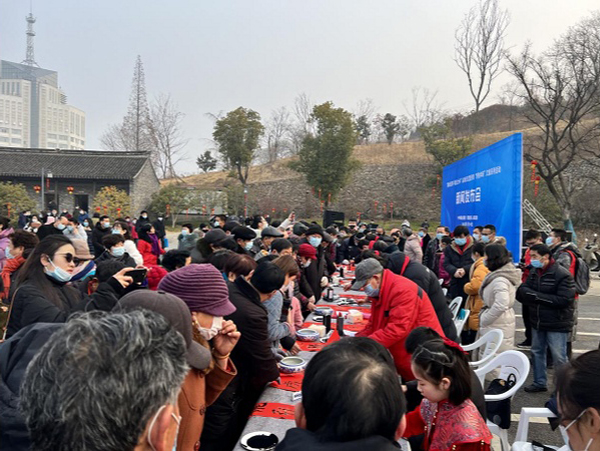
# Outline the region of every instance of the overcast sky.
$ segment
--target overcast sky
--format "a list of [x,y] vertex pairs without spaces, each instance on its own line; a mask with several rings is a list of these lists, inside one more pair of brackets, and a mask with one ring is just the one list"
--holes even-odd
[[[227,111],[243,106],[257,110],[266,120],[272,110],[285,105],[291,107],[296,96],[304,91],[316,104],[330,99],[338,106],[353,110],[360,99],[371,98],[381,113],[404,114],[403,101],[409,101],[414,85],[440,91],[438,97],[449,110],[465,110],[472,105],[464,76],[453,60],[454,31],[475,0],[234,0],[192,1],[104,0],[96,2],[77,0],[34,0],[33,11],[36,18],[35,58],[41,67],[58,71],[60,84],[68,96],[69,103],[85,111],[87,116],[87,148],[100,149],[100,137],[108,124],[120,122],[126,112],[136,54],[143,57],[149,99],[160,93],[169,93],[185,114],[184,131],[190,140],[186,149],[188,164],[179,168],[186,173],[195,172],[195,156],[209,147],[213,124],[206,114]],[[529,39],[537,50],[543,49],[567,28],[599,6],[597,0],[501,0],[501,5],[510,11],[512,20],[508,29],[507,44],[518,50]],[[0,0],[0,59],[19,62],[25,59],[27,0]],[[495,84],[498,89],[506,80],[506,76]],[[494,94],[485,105],[498,100]]]

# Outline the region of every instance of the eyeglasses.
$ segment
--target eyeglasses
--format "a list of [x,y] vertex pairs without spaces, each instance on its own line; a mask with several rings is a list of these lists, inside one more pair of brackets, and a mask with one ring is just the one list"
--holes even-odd
[[72,262],[77,266],[78,266],[90,260],[88,259],[84,259],[77,257],[70,253],[64,253],[60,254],[55,254],[55,256],[59,255],[64,257],[67,263],[71,263]]

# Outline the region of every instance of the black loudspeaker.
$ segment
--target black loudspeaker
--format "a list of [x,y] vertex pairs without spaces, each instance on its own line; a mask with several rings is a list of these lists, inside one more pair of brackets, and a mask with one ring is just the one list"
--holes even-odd
[[335,223],[339,223],[343,224],[345,219],[345,216],[343,212],[342,212],[326,210],[324,211],[323,222],[323,228],[326,228]]

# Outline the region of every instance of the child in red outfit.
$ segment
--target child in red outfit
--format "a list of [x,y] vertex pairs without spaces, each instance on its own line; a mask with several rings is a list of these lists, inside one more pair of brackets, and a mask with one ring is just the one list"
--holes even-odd
[[407,415],[407,427],[404,433],[406,438],[424,433],[423,450],[441,451],[447,450],[470,451],[489,451],[492,437],[486,423],[471,400],[471,377],[467,357],[459,345],[448,340],[439,339],[425,342],[413,353],[411,366],[418,383],[418,388],[424,398],[419,407]]

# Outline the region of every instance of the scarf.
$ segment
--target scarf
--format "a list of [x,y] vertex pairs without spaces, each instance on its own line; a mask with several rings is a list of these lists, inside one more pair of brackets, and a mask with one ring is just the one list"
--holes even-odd
[[148,238],[150,239],[150,242],[152,250],[152,254],[156,255],[157,257],[161,255],[160,251],[159,240],[156,234],[148,234]]
[[6,259],[4,266],[1,273],[1,277],[3,284],[4,289],[2,293],[0,293],[0,298],[8,300],[11,282],[10,276],[26,261],[22,256],[19,256],[11,259]]
[[436,403],[432,403],[424,398],[421,404],[421,415],[426,425],[426,441],[429,445],[427,449],[432,450],[449,450],[455,445],[480,442],[487,445],[491,443],[492,436],[485,422],[472,402],[469,398],[457,407],[446,400]]

